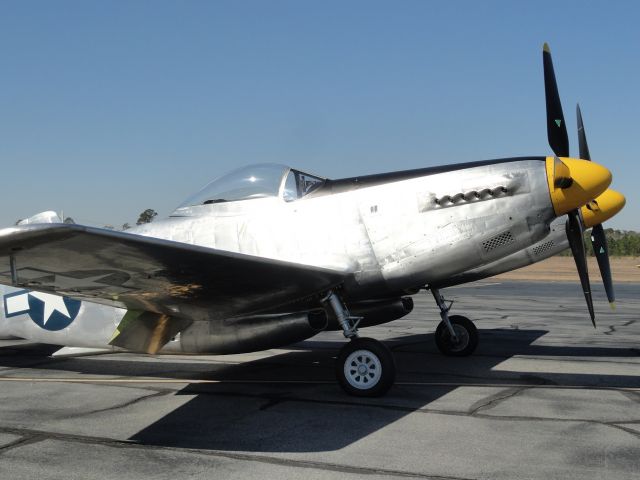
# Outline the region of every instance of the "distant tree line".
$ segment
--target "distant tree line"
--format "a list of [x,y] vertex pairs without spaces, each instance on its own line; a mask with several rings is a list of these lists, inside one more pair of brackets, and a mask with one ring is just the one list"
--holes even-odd
[[[640,233],[633,231],[624,231],[609,229],[605,229],[610,255],[619,256],[640,256]],[[593,255],[593,251],[589,254]]]
[[157,212],[155,210],[151,209],[146,209],[140,214],[138,219],[136,223],[136,225],[141,225],[143,224],[152,222],[155,217],[157,216]]
[[[146,223],[150,223],[154,220],[157,215],[156,211],[152,209],[145,209],[139,216],[137,222],[136,220],[136,225],[141,225]],[[129,229],[132,226],[127,222],[122,225],[121,230],[124,231]],[[108,227],[114,228],[111,226],[106,226],[103,228],[110,228]]]
[[[610,256],[640,256],[640,233],[633,231],[615,230],[608,227],[605,231]],[[594,254],[590,238],[590,230],[584,235],[587,255],[594,256]],[[559,254],[562,256],[571,256],[571,251],[568,249]]]

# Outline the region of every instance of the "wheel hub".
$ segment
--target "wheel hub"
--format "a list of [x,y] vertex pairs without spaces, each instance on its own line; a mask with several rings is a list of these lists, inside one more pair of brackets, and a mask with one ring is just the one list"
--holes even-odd
[[373,352],[366,350],[358,350],[351,353],[347,358],[344,364],[344,371],[345,377],[349,384],[355,388],[364,390],[372,388],[379,382],[382,375],[382,365],[380,359]]
[[468,345],[469,341],[469,335],[466,329],[458,325],[453,325],[456,335],[456,340],[450,337],[449,336],[449,341],[453,351],[458,351],[463,350]]

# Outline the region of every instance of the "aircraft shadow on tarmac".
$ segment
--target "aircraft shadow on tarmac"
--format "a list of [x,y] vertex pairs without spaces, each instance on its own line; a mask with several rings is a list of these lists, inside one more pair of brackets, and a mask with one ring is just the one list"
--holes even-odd
[[342,342],[308,341],[295,346],[298,350],[258,360],[233,365],[198,362],[172,361],[170,357],[157,362],[143,362],[125,359],[98,361],[81,357],[61,359],[17,356],[15,351],[0,351],[0,365],[69,371],[90,375],[116,375],[172,378],[190,380],[220,380],[221,383],[190,383],[176,394],[194,397],[131,437],[131,441],[147,445],[197,449],[262,452],[315,452],[336,450],[360,440],[416,410],[429,408],[430,404],[463,385],[556,385],[572,387],[640,387],[640,376],[557,373],[495,370],[496,366],[515,355],[551,356],[566,360],[576,357],[596,357],[637,358],[638,352],[631,348],[545,346],[532,344],[548,331],[539,330],[482,329],[481,346],[474,356],[463,358],[450,358],[439,355],[433,345],[433,333],[405,336],[385,341],[395,352],[398,369],[397,385],[383,398],[363,399],[345,396],[333,379],[334,358]]

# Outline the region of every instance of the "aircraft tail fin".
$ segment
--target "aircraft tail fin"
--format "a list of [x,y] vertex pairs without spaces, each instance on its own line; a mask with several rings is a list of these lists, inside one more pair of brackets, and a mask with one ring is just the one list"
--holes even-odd
[[63,223],[62,219],[58,215],[55,211],[46,211],[37,214],[25,219],[19,221],[16,225],[40,224],[53,223]]

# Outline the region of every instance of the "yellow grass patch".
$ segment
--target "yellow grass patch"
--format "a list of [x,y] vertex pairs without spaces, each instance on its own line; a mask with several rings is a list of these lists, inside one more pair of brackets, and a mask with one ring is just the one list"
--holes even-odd
[[[556,256],[529,266],[493,277],[494,279],[511,280],[552,281],[574,281],[579,282],[578,274],[572,257],[562,257]],[[617,282],[635,282],[640,283],[640,257],[612,257],[610,260],[614,284]],[[599,270],[595,257],[588,257],[588,263],[589,275],[592,282],[601,281]]]

